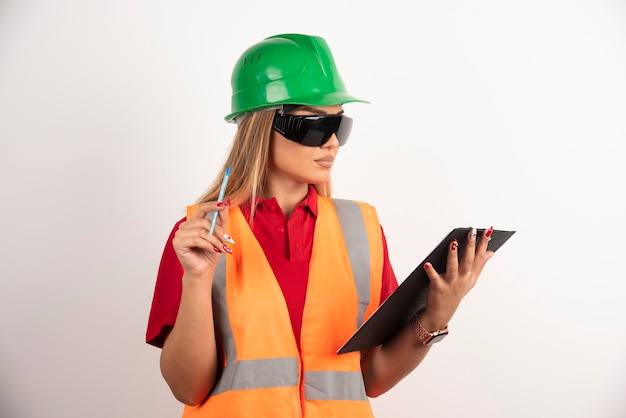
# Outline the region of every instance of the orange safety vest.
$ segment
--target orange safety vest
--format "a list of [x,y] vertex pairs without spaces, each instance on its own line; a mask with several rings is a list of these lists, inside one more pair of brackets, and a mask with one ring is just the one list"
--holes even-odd
[[230,418],[297,417],[311,418],[352,417],[367,418],[373,415],[365,390],[360,365],[360,352],[354,352],[338,355],[337,351],[379,305],[383,259],[382,233],[375,209],[365,203],[318,197],[318,208],[302,324],[300,353],[297,346],[283,294],[263,251],[238,206],[229,210],[228,232],[237,243],[234,253],[220,258],[213,281],[213,305],[216,330],[223,353],[222,370],[209,396],[198,406],[185,406],[183,418],[226,417]]

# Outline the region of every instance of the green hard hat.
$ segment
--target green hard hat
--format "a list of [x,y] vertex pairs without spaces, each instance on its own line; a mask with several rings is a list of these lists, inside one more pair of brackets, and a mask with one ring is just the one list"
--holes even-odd
[[325,40],[321,37],[298,34],[283,34],[270,37],[252,46],[245,51],[235,65],[231,79],[232,92],[231,113],[225,117],[225,121],[232,122],[236,116],[267,107],[285,104],[324,106],[355,102],[366,102],[349,94],[337,69],[331,52]]

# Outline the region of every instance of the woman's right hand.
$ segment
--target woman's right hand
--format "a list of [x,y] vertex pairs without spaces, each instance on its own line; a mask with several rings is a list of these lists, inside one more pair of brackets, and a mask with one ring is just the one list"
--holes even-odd
[[[198,205],[192,216],[180,225],[173,239],[173,246],[180,262],[186,274],[199,278],[206,277],[215,267],[222,253],[232,254],[232,249],[228,246],[235,243],[226,232],[225,228],[227,223],[229,204],[225,202],[206,202]],[[212,215],[206,220],[206,214],[218,211],[217,221],[212,235],[210,232]]]

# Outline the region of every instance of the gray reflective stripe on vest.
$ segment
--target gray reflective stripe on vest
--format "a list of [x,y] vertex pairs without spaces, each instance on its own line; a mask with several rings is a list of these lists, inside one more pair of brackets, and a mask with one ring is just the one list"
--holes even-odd
[[294,386],[298,386],[298,360],[295,358],[271,358],[269,359],[247,360],[237,361],[228,365],[223,369],[219,380],[213,389],[210,395],[216,395],[231,390],[239,390],[265,388],[273,387]]
[[214,273],[212,288],[212,296],[214,319],[218,334],[221,338],[221,342],[224,348],[226,359],[226,364],[231,364],[236,361],[237,355],[234,339],[234,335],[230,323],[228,312],[228,303],[226,295],[226,256],[223,255],[219,260]]
[[358,295],[358,307],[357,328],[361,325],[368,305],[370,304],[370,251],[368,237],[364,219],[359,204],[352,201],[340,199],[332,199],[334,204],[345,241]]
[[[226,295],[226,256],[221,256],[216,267],[213,280],[212,293],[214,320],[225,354],[226,364],[211,394],[215,395],[231,390],[289,386],[298,385],[298,358],[283,358],[237,361],[237,353],[228,312],[228,301]],[[358,307],[357,328],[362,323],[365,311],[370,301],[370,255],[368,238],[362,213],[358,204],[350,200],[333,199],[337,215],[346,245],[358,295]],[[357,372],[327,371],[307,371],[305,378],[305,398],[312,400],[367,400],[361,373]]]
[[307,371],[305,374],[305,399],[310,400],[367,400],[362,374],[358,372],[330,371]]

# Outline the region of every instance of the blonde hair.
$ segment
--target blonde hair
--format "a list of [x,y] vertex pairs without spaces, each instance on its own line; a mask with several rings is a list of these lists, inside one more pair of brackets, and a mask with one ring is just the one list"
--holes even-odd
[[[267,178],[271,143],[272,124],[276,109],[255,111],[242,121],[237,130],[225,162],[218,175],[203,195],[196,202],[200,203],[217,200],[221,186],[222,180],[227,167],[231,167],[231,172],[225,193],[225,198],[230,199],[231,206],[239,205],[248,201],[255,202],[257,197],[270,197],[264,195],[264,189]],[[318,194],[325,197],[331,197],[331,181],[314,185]],[[250,220],[254,217],[255,205],[251,204]]]

